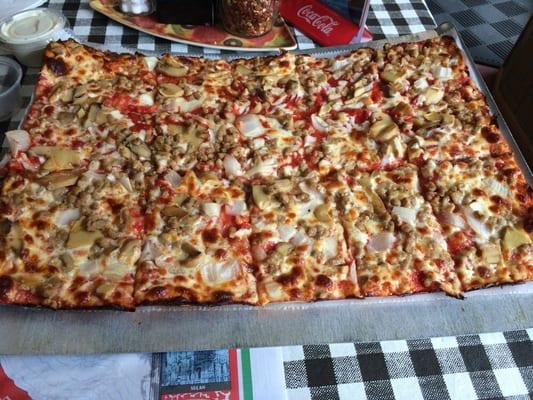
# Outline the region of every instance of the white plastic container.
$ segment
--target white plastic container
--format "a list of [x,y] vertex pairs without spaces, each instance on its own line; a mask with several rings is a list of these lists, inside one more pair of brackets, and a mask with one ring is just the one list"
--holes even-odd
[[16,61],[7,57],[0,56],[0,121],[5,121],[9,119],[16,110],[20,107],[21,99],[21,95],[20,91],[21,87],[22,69]]
[[68,22],[62,14],[54,10],[48,9],[34,9],[21,12],[4,19],[0,21],[0,40],[4,46],[13,53],[23,65],[36,67],[41,65],[42,61],[43,52],[49,41],[54,40],[60,32],[68,26]]

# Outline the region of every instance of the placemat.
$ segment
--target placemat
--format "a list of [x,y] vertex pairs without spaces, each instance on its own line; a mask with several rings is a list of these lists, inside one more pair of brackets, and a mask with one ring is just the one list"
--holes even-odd
[[452,337],[444,337],[428,339],[321,345],[283,347],[283,356],[288,400],[351,400],[355,399],[382,400],[455,400],[500,399],[527,400],[533,393],[533,329]]

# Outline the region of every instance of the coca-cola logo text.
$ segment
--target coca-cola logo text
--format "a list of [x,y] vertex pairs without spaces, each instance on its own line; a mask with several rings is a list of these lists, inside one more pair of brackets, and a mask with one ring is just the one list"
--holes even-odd
[[312,5],[307,5],[298,9],[297,15],[305,20],[314,27],[323,33],[328,37],[332,31],[334,27],[335,27],[341,24],[331,17],[326,15],[321,15],[316,12],[312,9]]

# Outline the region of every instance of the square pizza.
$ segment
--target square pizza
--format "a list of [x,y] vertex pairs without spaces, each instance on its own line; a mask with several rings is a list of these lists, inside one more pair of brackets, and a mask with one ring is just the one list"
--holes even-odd
[[461,49],[447,36],[388,46],[378,50],[364,48],[330,58],[284,52],[274,56],[226,60],[164,55],[159,58],[99,51],[71,40],[54,42],[48,46],[33,100],[21,129],[6,133],[11,152],[0,161],[0,303],[65,308],[115,307],[130,310],[141,304],[165,303],[210,304],[235,303],[262,305],[273,302],[354,298],[441,291],[457,298],[473,288],[533,280],[533,194],[483,96],[470,76]]

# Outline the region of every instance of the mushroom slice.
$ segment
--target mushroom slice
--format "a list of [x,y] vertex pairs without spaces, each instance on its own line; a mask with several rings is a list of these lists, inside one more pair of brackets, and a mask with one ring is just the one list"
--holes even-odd
[[90,232],[82,230],[78,230],[80,231],[71,232],[68,240],[66,246],[67,248],[71,248],[89,247],[93,245],[97,239],[102,238],[103,236],[100,231]]
[[427,89],[424,93],[425,103],[428,104],[435,104],[439,102],[444,96],[444,91],[440,88],[433,86]]
[[177,97],[182,96],[184,92],[182,87],[178,85],[171,83],[164,83],[160,85],[159,84],[158,90],[159,94],[164,97]]
[[158,72],[160,72],[166,75],[173,77],[181,77],[186,75],[188,71],[187,67],[183,65],[171,65],[168,63],[159,63],[156,68]]
[[76,265],[75,266],[75,261],[73,257],[69,252],[64,252],[60,257],[61,260],[63,265],[63,268],[62,268],[64,272],[68,272],[74,269]]
[[21,228],[19,224],[16,223],[11,225],[10,230],[7,234],[5,238],[6,238],[6,243],[8,247],[17,252],[22,249],[23,243],[22,239],[23,237],[23,233]]
[[250,75],[251,75],[253,71],[245,66],[241,64],[238,64],[235,69],[236,74],[245,76]]
[[521,229],[511,228],[507,228],[505,232],[503,241],[503,245],[505,249],[511,251],[515,249],[524,244],[531,244],[531,239],[525,231]]
[[51,190],[67,187],[74,185],[77,181],[80,175],[80,171],[62,171],[58,172],[54,172],[47,175],[38,179],[38,183],[46,187]]
[[134,239],[129,240],[123,244],[119,252],[118,259],[122,262],[127,265],[132,265],[140,258],[141,252],[141,244],[140,240]]
[[9,219],[5,218],[5,219],[0,220],[0,234],[3,235],[7,235],[11,229],[12,223]]
[[29,150],[35,154],[44,156],[48,159],[43,165],[43,169],[51,171],[70,169],[80,164],[82,157],[81,151],[53,146],[35,146]]
[[201,251],[191,244],[187,242],[183,242],[181,246],[181,249],[189,256],[187,257],[192,259],[198,257],[201,253]]
[[390,140],[396,136],[400,134],[399,128],[388,114],[382,113],[376,113],[374,118],[374,122],[371,126],[369,130],[369,135],[377,141],[380,142],[385,142]]
[[275,251],[278,254],[284,257],[288,255],[294,250],[294,246],[292,244],[285,242],[281,242],[277,244]]
[[400,68],[398,69],[393,67],[388,64],[389,68],[385,68],[381,75],[383,79],[389,82],[394,82],[401,79],[405,78],[407,74],[407,69],[405,68]]
[[107,122],[107,113],[103,112],[102,108],[100,104],[95,103],[90,106],[84,126],[85,124],[86,128],[91,123],[102,124],[106,122]]
[[447,126],[451,126],[454,125],[455,121],[455,117],[453,115],[449,114],[443,114],[442,117],[442,124]]
[[293,186],[290,180],[288,179],[282,179],[275,181],[274,186],[276,191],[282,192],[286,192],[290,190]]
[[78,86],[74,89],[73,94],[72,103],[75,104],[79,105],[83,104],[88,100],[88,96],[86,87],[82,85]]
[[257,185],[253,185],[252,188],[252,196],[256,205],[262,210],[268,208],[271,203],[271,202],[268,196],[264,191],[262,187]]
[[68,112],[62,111],[64,112],[59,112],[57,118],[61,124],[61,125],[65,126],[68,125],[73,122],[75,118],[75,114],[70,112]]
[[387,210],[381,198],[373,191],[369,189],[367,192],[375,211],[379,214],[386,214]]
[[441,113],[437,112],[431,112],[424,114],[424,118],[429,121],[434,122],[439,122],[442,120],[443,116]]
[[60,82],[54,86],[49,97],[50,102],[53,103],[60,101],[67,103],[73,100],[74,93],[74,89],[66,87],[65,82]]
[[501,260],[502,258],[500,245],[498,244],[486,244],[482,249],[482,255],[483,261],[490,265],[491,264],[498,264]]
[[187,212],[181,208],[176,206],[169,206],[164,208],[163,208],[161,212],[164,216],[171,217],[176,217],[181,218],[187,215]]
[[321,222],[322,222],[326,223],[331,221],[330,210],[329,205],[327,204],[321,204],[314,209],[314,216]]
[[129,147],[133,153],[134,153],[140,157],[146,158],[150,158],[151,154],[151,152],[149,148],[146,144],[142,143],[133,143],[129,145]]

